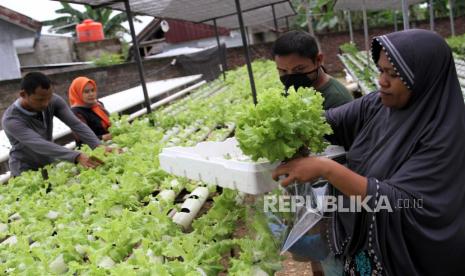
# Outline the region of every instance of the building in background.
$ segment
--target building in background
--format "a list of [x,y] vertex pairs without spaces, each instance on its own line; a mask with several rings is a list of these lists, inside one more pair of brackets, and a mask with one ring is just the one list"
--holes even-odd
[[[147,57],[169,52],[183,54],[188,54],[208,48],[217,46],[214,26],[201,23],[196,23],[180,20],[167,19],[163,20],[159,19],[155,19],[145,27],[137,36],[140,51],[142,56]],[[235,35],[227,29],[223,28],[217,28],[221,43],[225,43],[227,47],[229,47],[241,45],[241,39],[239,35]]]
[[36,43],[34,48],[28,49],[28,51],[18,51],[19,60],[22,68],[26,67],[37,66],[47,64],[57,64],[70,63],[76,61],[76,56],[74,48],[74,39],[71,35],[49,34],[42,34]]
[[[168,19],[163,20],[159,19],[155,19],[150,23],[137,35],[141,55],[145,57],[162,57],[193,53],[217,46],[214,26],[209,24],[189,22],[188,21]],[[286,25],[287,19],[283,18],[278,20],[278,32],[274,31],[274,22],[267,22],[263,24],[252,27],[246,28],[248,42],[250,45],[271,42],[277,38],[277,33],[289,28]],[[238,30],[229,30],[225,28],[219,27],[218,31],[220,43],[226,45],[226,48],[242,47],[242,40]],[[168,30],[164,25],[164,24],[168,26]]]
[[21,77],[20,62],[17,54],[21,54],[33,52],[37,42],[40,37],[40,33],[42,28],[42,23],[34,20],[31,18],[2,6],[0,6],[0,65],[0,80],[16,79]]

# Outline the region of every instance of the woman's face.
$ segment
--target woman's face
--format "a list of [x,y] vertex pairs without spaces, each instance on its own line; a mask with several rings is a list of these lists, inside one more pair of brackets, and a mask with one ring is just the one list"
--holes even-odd
[[397,74],[392,65],[389,61],[385,52],[382,50],[377,64],[379,71],[379,75],[378,80],[380,87],[380,97],[383,104],[387,107],[393,108],[400,109],[406,106],[411,96],[411,93]]
[[97,102],[97,94],[94,87],[91,83],[87,83],[83,91],[83,100],[85,104],[90,106],[96,104]]

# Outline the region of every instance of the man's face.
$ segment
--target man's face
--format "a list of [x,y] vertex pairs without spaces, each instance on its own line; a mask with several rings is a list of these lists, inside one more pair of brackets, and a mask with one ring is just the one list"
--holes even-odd
[[30,95],[29,95],[24,91],[20,91],[20,95],[22,99],[23,107],[30,111],[37,112],[39,112],[45,110],[49,104],[52,98],[53,94],[52,88],[50,87],[49,89],[45,89],[41,87],[37,87],[34,92]]
[[406,106],[411,96],[411,93],[402,81],[395,71],[393,66],[389,61],[384,51],[381,51],[379,60],[377,65],[380,73],[379,72],[378,82],[380,86],[380,97],[383,104],[387,107],[399,109]]
[[295,53],[287,55],[283,56],[276,55],[274,59],[280,76],[292,74],[298,74],[300,73],[313,72],[307,76],[313,80],[316,76],[316,70],[321,63],[321,54],[318,55],[315,64],[311,58],[303,57]]
[[320,76],[319,72],[319,68],[321,64],[322,59],[322,55],[318,54],[314,62],[311,58],[304,57],[294,53],[289,55],[282,56],[278,55],[275,56],[275,60],[280,77],[280,79],[284,86],[286,92],[289,87],[293,86],[296,91],[302,87],[314,87],[315,83],[316,83]]

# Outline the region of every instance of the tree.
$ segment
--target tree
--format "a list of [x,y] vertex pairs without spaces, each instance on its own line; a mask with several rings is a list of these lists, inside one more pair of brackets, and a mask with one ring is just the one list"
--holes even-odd
[[[73,8],[68,2],[60,2],[63,7],[55,11],[57,14],[63,14],[63,16],[50,20],[42,22],[44,26],[52,26],[52,31],[59,33],[71,33],[76,36],[75,26],[87,18],[102,23],[104,33],[106,37],[115,37],[122,38],[123,35],[130,32],[121,24],[128,20],[125,13],[119,13],[112,16],[113,10],[104,8],[93,9],[90,5],[84,5],[85,11],[82,12]],[[133,17],[134,22],[142,22],[135,17]]]
[[[332,29],[338,29],[340,25],[344,26],[343,16],[342,12],[337,12],[333,11],[334,0],[293,0],[292,2],[294,7],[297,7],[298,14],[295,20],[295,27],[299,29],[307,29],[311,34],[312,30],[319,32],[325,29],[327,30]],[[312,23],[312,26],[308,25]]]
[[[298,14],[293,18],[292,25],[292,29],[300,29],[309,30],[308,25],[309,19],[306,15],[311,14],[313,23],[312,29],[316,32],[329,31],[346,31],[348,27],[347,19],[342,11],[334,11],[336,0],[291,0]],[[394,25],[394,11],[390,10],[381,10],[379,11],[367,11],[368,21],[368,26],[373,27],[390,26]],[[425,0],[425,2],[410,6],[410,21],[412,22],[429,19],[429,12],[427,2],[430,2]],[[434,0],[434,6],[435,18],[447,18],[449,15],[449,0]],[[363,29],[363,20],[362,11],[351,11],[353,29]],[[455,0],[454,11],[454,17],[465,15],[465,1]],[[397,19],[401,28],[402,14],[398,12]]]

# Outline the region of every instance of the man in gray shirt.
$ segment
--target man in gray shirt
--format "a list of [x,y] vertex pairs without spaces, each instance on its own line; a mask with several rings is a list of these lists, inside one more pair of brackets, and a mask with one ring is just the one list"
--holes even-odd
[[41,73],[37,72],[31,72],[24,77],[21,83],[20,97],[11,105],[7,109],[4,113],[2,120],[2,126],[12,146],[9,159],[9,165],[12,176],[19,176],[23,171],[30,170],[36,170],[57,160],[61,160],[78,163],[87,168],[93,168],[99,165],[99,161],[92,158],[83,153],[68,149],[52,142],[53,124],[53,117],[56,116],[67,125],[71,128],[74,133],[78,135],[81,140],[92,148],[98,147],[101,143],[92,130],[78,119],[75,116],[65,102],[61,97],[53,93],[51,82],[48,77]]

